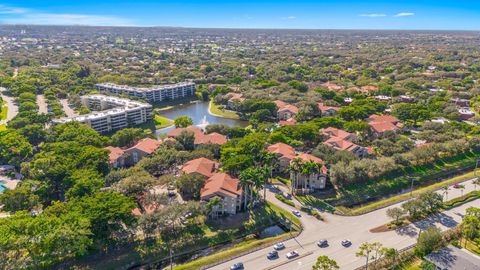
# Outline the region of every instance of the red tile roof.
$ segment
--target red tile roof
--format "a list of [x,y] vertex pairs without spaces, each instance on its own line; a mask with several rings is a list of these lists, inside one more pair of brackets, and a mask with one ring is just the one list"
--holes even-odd
[[310,154],[304,153],[302,153],[298,155],[298,159],[299,157],[302,161],[307,162],[309,161],[314,162],[320,164],[324,164],[324,161],[321,159]]
[[373,114],[375,115],[370,115],[369,118],[370,122],[368,124],[373,128],[375,132],[380,133],[382,133],[386,131],[391,131],[398,130],[402,125],[397,118],[391,115],[385,115],[381,116],[377,115]]
[[168,132],[167,136],[170,137],[176,137],[182,133],[184,131],[188,131],[194,133],[195,139],[194,144],[198,145],[201,144],[208,144],[208,143],[221,145],[227,142],[227,138],[223,135],[215,132],[210,134],[204,134],[202,130],[199,128],[194,126],[190,126],[186,128],[177,128]]
[[186,131],[193,132],[195,136],[199,135],[203,135],[203,131],[199,128],[194,126],[188,126],[190,127],[182,128],[176,128],[168,132],[167,135],[169,137],[176,137],[182,133],[184,131]]
[[106,146],[108,147],[103,148],[110,151],[109,156],[109,162],[112,163],[113,163],[124,154],[124,150],[121,149],[121,148],[110,146]]
[[299,158],[304,162],[314,162],[321,165],[321,171],[323,174],[327,174],[328,171],[323,160],[310,154],[304,153],[302,153],[297,156]]
[[378,86],[368,85],[366,86],[362,86],[360,89],[365,92],[373,91],[377,91],[378,90]]
[[294,148],[287,144],[281,143],[277,143],[267,147],[267,151],[271,153],[274,153],[279,155],[285,157],[292,159],[294,158],[296,153],[295,152]]
[[235,197],[242,195],[242,189],[239,180],[225,173],[215,173],[207,180],[204,186],[201,190],[201,198],[204,199],[216,194],[222,194],[226,196]]
[[142,151],[148,154],[152,154],[161,144],[161,142],[150,138],[144,138],[136,143],[135,145],[128,149],[137,149]]
[[370,122],[369,125],[378,133],[382,133],[388,131],[392,131],[400,129],[397,126],[390,122]]
[[278,109],[285,107],[288,103],[285,102],[280,100],[275,100],[274,102],[276,105]]
[[298,122],[293,118],[290,118],[286,120],[282,120],[277,123],[281,126],[289,126],[294,125]]
[[245,100],[245,98],[243,98],[243,94],[239,93],[235,93],[231,92],[232,93],[228,93],[224,96],[226,97],[230,100],[229,101],[237,100],[240,101],[240,102]]
[[336,111],[340,110],[340,107],[330,106],[322,104],[324,103],[319,102],[318,104],[317,102],[318,108],[319,108],[321,112],[332,110]]
[[217,162],[201,157],[203,158],[198,158],[187,162],[182,166],[181,170],[182,172],[187,174],[194,173],[198,173],[207,177],[209,177],[213,175],[214,171],[218,168],[219,164]]
[[328,89],[328,90],[337,91],[343,90],[345,88],[342,86],[340,86],[336,84],[330,82],[326,82],[326,83],[321,84],[322,87]]
[[220,145],[224,144],[228,141],[227,140],[226,136],[223,135],[215,132],[205,135],[204,133],[203,135],[198,137],[196,135],[195,140],[195,144],[208,144],[208,143]]
[[299,110],[298,107],[295,106],[290,104],[287,104],[287,105],[283,107],[278,110],[279,112],[282,111],[289,111],[293,113],[298,113]]
[[324,129],[322,133],[324,136],[331,137],[337,137],[341,139],[345,139],[353,134],[337,128],[331,127],[327,127],[329,128]]
[[354,150],[359,146],[354,143],[350,141],[340,138],[336,137],[332,137],[323,143],[324,144],[330,146],[337,150],[341,150],[352,151]]
[[373,114],[369,116],[369,120],[370,120],[373,122],[389,122],[395,124],[399,122],[399,120],[395,117],[391,115],[384,115],[380,116],[380,115]]

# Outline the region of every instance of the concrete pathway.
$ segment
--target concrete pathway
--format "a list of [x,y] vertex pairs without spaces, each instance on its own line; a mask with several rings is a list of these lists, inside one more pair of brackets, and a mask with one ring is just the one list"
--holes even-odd
[[7,118],[5,120],[1,120],[0,123],[0,125],[5,124],[12,119],[18,114],[18,107],[15,100],[14,99],[10,94],[7,94],[7,89],[0,87],[0,94],[2,97],[2,99],[7,103],[5,104],[8,108],[7,114]]
[[37,95],[37,97],[36,101],[39,108],[39,113],[48,114],[48,105],[47,105],[45,97],[42,95]]
[[[279,258],[273,261],[267,259],[266,255],[273,247],[266,248],[227,262],[212,268],[218,270],[228,269],[233,263],[243,262],[246,269],[272,269],[271,267],[278,264],[274,269],[283,270],[310,270],[319,255],[326,255],[337,261],[341,269],[354,269],[365,264],[364,259],[354,256],[360,245],[365,242],[380,242],[386,247],[401,249],[415,244],[419,231],[435,225],[443,230],[454,227],[460,223],[467,208],[471,206],[480,207],[480,200],[476,200],[433,216],[427,219],[395,231],[379,233],[371,233],[369,230],[392,221],[386,215],[387,209],[400,206],[403,202],[359,216],[340,216],[322,212],[325,222],[318,221],[315,217],[304,214],[300,219],[305,229],[297,238],[285,242],[286,249],[279,252]],[[279,201],[274,196],[276,190],[269,190],[267,194],[267,200],[290,212],[295,209]],[[312,253],[297,260],[289,260],[285,258],[285,253],[296,249],[300,254]],[[449,191],[448,198],[452,199],[461,196],[462,190],[453,188]],[[329,247],[320,249],[315,243],[321,239],[328,239]],[[471,180],[462,183],[466,186],[463,195],[475,189]],[[352,246],[346,248],[341,245],[343,238],[352,241]]]
[[67,117],[74,117],[79,115],[72,109],[68,103],[68,99],[61,99],[60,102]]

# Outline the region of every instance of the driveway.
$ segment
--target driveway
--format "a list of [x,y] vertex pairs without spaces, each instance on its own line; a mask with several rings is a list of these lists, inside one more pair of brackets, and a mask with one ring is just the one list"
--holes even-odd
[[[326,222],[319,221],[315,218],[304,214],[300,219],[305,229],[297,238],[285,242],[286,248],[279,252],[279,258],[270,262],[266,257],[267,253],[274,248],[266,248],[227,262],[209,269],[224,270],[228,269],[234,262],[243,262],[246,269],[266,269],[291,270],[297,269],[310,270],[319,255],[326,255],[337,261],[341,269],[354,269],[365,264],[364,259],[355,256],[359,246],[365,242],[380,242],[386,247],[392,247],[398,249],[404,248],[415,243],[421,228],[423,230],[430,226],[436,226],[444,230],[451,228],[459,224],[466,209],[471,206],[480,206],[480,200],[476,200],[463,205],[435,215],[399,230],[380,233],[371,233],[370,229],[380,226],[391,221],[386,215],[387,209],[400,206],[400,203],[362,215],[349,217],[323,213],[322,214]],[[294,210],[293,208],[277,200],[274,196],[274,192],[268,190],[266,199],[288,211]],[[311,254],[296,260],[287,260],[284,255],[291,250],[297,250],[301,254]],[[461,190],[451,188],[447,198],[452,199],[461,195]],[[328,239],[330,246],[326,248],[317,247],[316,242],[321,239]],[[464,194],[474,190],[474,186],[471,180],[463,183],[466,187]],[[339,243],[344,239],[352,240],[352,246],[345,248]]]

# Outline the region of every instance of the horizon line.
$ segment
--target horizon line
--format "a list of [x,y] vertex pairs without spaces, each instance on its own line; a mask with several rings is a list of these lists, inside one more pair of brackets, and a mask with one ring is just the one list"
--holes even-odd
[[275,28],[249,27],[245,28],[235,27],[206,27],[184,26],[164,26],[156,25],[152,26],[144,25],[146,26],[132,25],[108,25],[93,25],[71,24],[64,24],[66,25],[58,24],[10,24],[0,23],[0,26],[33,26],[56,27],[94,27],[117,28],[168,28],[191,29],[196,29],[229,30],[323,30],[360,31],[456,31],[475,32],[479,32],[480,29],[412,29],[380,28]]

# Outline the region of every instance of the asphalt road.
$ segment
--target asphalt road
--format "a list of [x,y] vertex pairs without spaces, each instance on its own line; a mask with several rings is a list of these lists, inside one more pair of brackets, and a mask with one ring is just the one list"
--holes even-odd
[[[209,269],[220,270],[227,270],[233,263],[242,262],[247,270],[275,269],[282,270],[310,269],[319,255],[326,255],[337,261],[341,269],[354,269],[365,264],[364,259],[355,256],[359,246],[365,242],[380,242],[386,247],[401,249],[415,243],[418,236],[418,232],[432,226],[436,226],[444,230],[454,227],[461,222],[462,217],[468,207],[473,206],[480,207],[480,200],[476,200],[463,205],[435,215],[400,230],[378,233],[372,233],[368,230],[390,222],[390,220],[386,215],[387,208],[400,207],[401,203],[358,216],[348,217],[322,213],[326,220],[322,222],[313,217],[302,213],[301,220],[305,230],[296,238],[285,242],[286,248],[279,252],[279,259],[269,260],[265,257],[269,251],[273,250],[272,246],[227,262]],[[274,193],[270,191],[266,195],[268,200],[288,211],[295,209],[280,202],[274,197]],[[295,260],[286,260],[285,253],[296,249],[300,254],[311,254]],[[461,190],[452,188],[447,197],[451,199],[461,196]],[[475,189],[471,180],[464,183],[465,187],[463,195]],[[329,246],[325,248],[319,248],[315,243],[321,239],[328,239]],[[342,239],[348,239],[352,241],[352,246],[346,248],[341,245]]]

